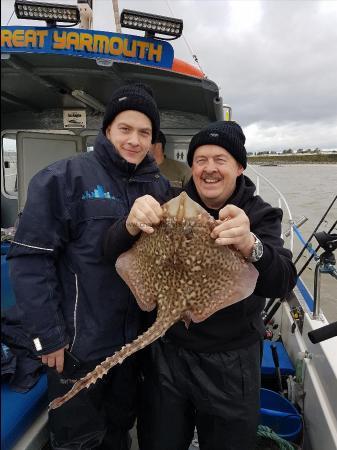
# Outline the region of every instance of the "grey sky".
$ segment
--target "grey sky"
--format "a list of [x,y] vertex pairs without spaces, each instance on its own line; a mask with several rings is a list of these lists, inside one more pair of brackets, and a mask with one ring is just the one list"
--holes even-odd
[[[248,151],[265,150],[282,150],[288,148],[337,148],[337,0],[267,0],[263,1],[247,0],[226,1],[222,0],[148,0],[119,0],[120,12],[123,8],[146,11],[156,14],[171,15],[170,8],[175,16],[184,20],[184,35],[196,55],[206,75],[220,86],[224,103],[230,104],[233,109],[233,117],[243,126],[247,139]],[[109,31],[115,31],[112,7],[112,0],[94,0],[94,28]],[[177,57],[194,63],[184,39],[180,38],[172,43]],[[15,0],[0,0],[3,10],[1,24],[7,24]],[[53,3],[76,3],[75,0],[58,0]],[[13,15],[9,25],[21,23]],[[132,30],[122,29],[127,33]]]

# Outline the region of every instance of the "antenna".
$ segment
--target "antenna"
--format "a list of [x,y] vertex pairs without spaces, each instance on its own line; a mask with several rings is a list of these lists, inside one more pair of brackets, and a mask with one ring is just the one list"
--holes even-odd
[[80,23],[79,28],[84,29],[92,29],[93,18],[92,1],[93,0],[77,0],[78,6],[78,8],[80,12]]
[[118,0],[112,0],[113,6],[114,16],[115,20],[116,30],[118,33],[121,33],[121,29],[120,18],[119,11]]
[[[203,74],[205,73],[202,68],[200,64],[196,54],[193,52],[192,48],[187,40],[187,39],[183,33],[182,36],[194,61],[196,62],[199,68]],[[172,16],[174,16],[174,13],[170,5],[168,0],[165,0],[168,8]]]

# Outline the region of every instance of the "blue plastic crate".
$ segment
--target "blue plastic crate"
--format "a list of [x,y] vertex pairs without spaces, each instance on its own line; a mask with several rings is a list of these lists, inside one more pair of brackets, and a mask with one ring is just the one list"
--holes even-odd
[[295,369],[292,363],[282,342],[273,342],[265,339],[263,349],[263,356],[261,368],[261,375],[271,375],[275,374],[275,367],[272,356],[271,347],[270,349],[271,344],[276,345],[279,361],[280,370],[282,376],[295,375]]

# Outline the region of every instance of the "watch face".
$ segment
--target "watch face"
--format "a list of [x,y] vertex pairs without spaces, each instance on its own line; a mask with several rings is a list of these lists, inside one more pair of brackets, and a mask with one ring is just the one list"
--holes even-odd
[[248,261],[252,262],[256,262],[262,257],[263,253],[263,245],[259,239],[254,235],[255,239],[255,241],[252,252],[251,256],[248,259]]

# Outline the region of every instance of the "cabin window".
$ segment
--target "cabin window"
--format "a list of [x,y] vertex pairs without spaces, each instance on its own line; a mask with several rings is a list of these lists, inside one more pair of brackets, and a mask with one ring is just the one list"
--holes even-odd
[[[192,130],[190,134],[183,135],[180,130],[180,134],[170,134],[174,133],[174,130],[170,130],[170,133],[166,133],[166,138],[167,140],[165,148],[165,152],[166,158],[175,160],[181,162],[187,163],[187,154],[189,143],[194,133]],[[195,131],[196,132],[199,130]]]
[[18,190],[17,179],[17,159],[16,138],[16,134],[2,134],[2,163],[3,185],[3,189],[4,193],[10,196],[17,197]]

